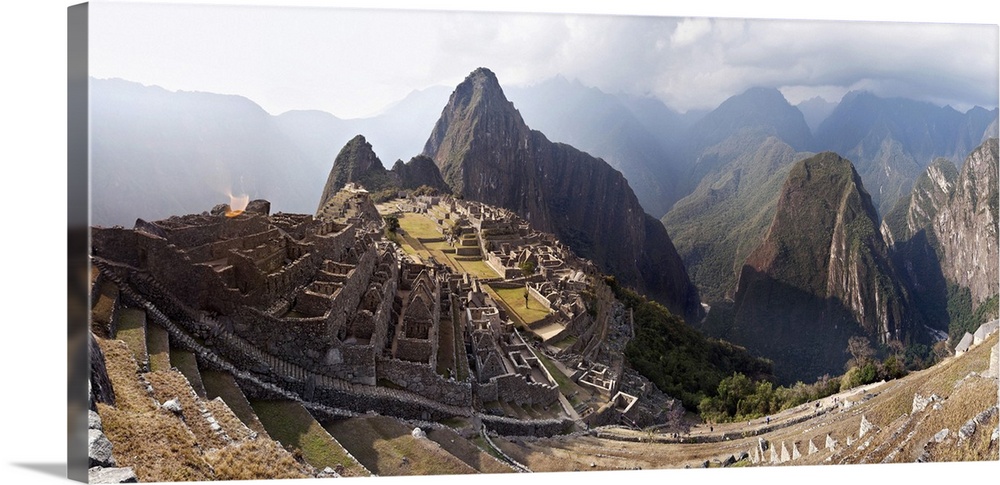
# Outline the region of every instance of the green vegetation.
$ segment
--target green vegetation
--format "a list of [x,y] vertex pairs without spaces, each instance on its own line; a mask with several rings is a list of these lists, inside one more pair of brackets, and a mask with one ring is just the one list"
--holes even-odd
[[703,301],[714,302],[722,300],[735,289],[737,277],[743,262],[753,249],[760,244],[775,214],[778,193],[797,155],[787,144],[774,138],[747,135],[732,137],[707,152],[698,169],[705,172],[704,178],[694,192],[677,202],[672,210],[661,219],[683,261],[692,281],[698,288]]
[[948,283],[948,295],[947,310],[949,318],[949,340],[952,344],[956,344],[966,332],[972,333],[983,323],[997,317],[998,313],[998,295],[994,295],[985,301],[973,312],[971,293],[969,289],[952,283]]
[[843,376],[835,377],[825,375],[813,384],[805,384],[800,381],[789,387],[781,386],[775,388],[773,383],[767,380],[754,380],[741,373],[736,372],[720,381],[714,396],[704,397],[699,404],[698,410],[704,420],[711,422],[736,422],[749,420],[772,414],[849,389],[883,380],[897,379],[906,375],[904,349],[902,343],[895,341],[882,350],[889,355],[880,361],[876,358],[877,352],[871,345],[869,339],[862,337],[851,337],[846,350],[853,356],[848,363],[849,369]]
[[469,473],[475,473],[475,469],[449,453],[436,443],[428,439],[415,438],[411,434],[413,427],[390,417],[380,416],[364,416],[326,423],[325,429],[345,446],[357,460],[372,472],[380,476],[419,475],[435,475]]
[[282,443],[286,448],[290,448],[293,453],[298,452],[307,463],[319,469],[327,467],[335,468],[342,466],[348,476],[367,476],[365,469],[355,462],[346,451],[309,413],[302,405],[294,401],[253,401],[252,405],[256,414],[270,435]]
[[514,313],[521,322],[528,325],[543,319],[549,314],[549,310],[540,303],[529,296],[526,308],[524,296],[525,292],[524,288],[519,287],[506,289],[489,287],[490,289],[504,305],[508,311]]
[[696,410],[703,399],[717,394],[719,384],[725,377],[734,373],[743,373],[763,380],[771,377],[772,365],[769,361],[752,356],[743,348],[724,341],[706,338],[658,303],[650,301],[633,291],[620,286],[613,277],[607,277],[606,281],[620,301],[633,311],[636,330],[636,335],[625,348],[625,355],[631,365],[664,392],[682,401],[688,410]]

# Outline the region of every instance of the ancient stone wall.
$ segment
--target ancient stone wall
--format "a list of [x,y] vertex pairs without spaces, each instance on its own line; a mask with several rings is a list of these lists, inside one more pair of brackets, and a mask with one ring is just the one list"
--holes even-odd
[[396,351],[395,355],[399,359],[417,363],[429,363],[431,356],[433,350],[431,341],[422,339],[414,339],[403,337],[397,334],[396,343]]
[[515,374],[509,374],[496,377],[490,380],[496,383],[498,396],[501,396],[503,401],[524,405],[532,405],[536,404],[545,405],[550,405],[558,399],[558,388],[553,386],[526,381],[522,376]]
[[504,417],[485,415],[479,415],[484,425],[490,430],[504,436],[530,436],[545,437],[563,433],[572,428],[573,421],[569,419],[523,420]]
[[436,373],[429,365],[384,358],[379,358],[375,361],[378,379],[383,379],[417,394],[442,403],[458,406],[472,406],[472,385],[468,382],[461,382],[450,379],[446,379]]

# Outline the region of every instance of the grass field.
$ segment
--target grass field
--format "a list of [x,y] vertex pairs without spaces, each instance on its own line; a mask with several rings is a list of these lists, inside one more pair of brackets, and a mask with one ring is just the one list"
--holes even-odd
[[525,307],[524,288],[517,288],[505,289],[488,287],[491,292],[502,302],[509,311],[515,313],[522,324],[529,325],[544,318],[549,314],[549,310],[536,300],[530,297],[527,300],[527,308]]
[[266,429],[259,420],[254,410],[238,386],[232,375],[227,372],[203,370],[201,374],[207,397],[211,399],[221,397],[237,417],[249,428],[263,435],[268,436]]
[[400,227],[409,235],[414,238],[439,238],[443,236],[441,232],[437,229],[436,223],[423,215],[411,213],[405,213],[399,217]]
[[124,341],[132,352],[137,362],[141,365],[148,362],[145,331],[145,311],[131,308],[125,308],[120,311],[119,323],[116,337]]
[[319,469],[328,467],[341,471],[341,476],[366,476],[371,475],[346,453],[345,449],[296,401],[252,401],[251,405],[270,435],[286,446],[300,451],[303,458],[306,462]]
[[150,367],[151,371],[169,370],[171,366],[170,358],[169,335],[165,328],[155,325],[148,325],[146,329],[146,342]]
[[432,440],[415,438],[411,434],[412,428],[390,417],[378,416],[364,416],[327,424],[326,429],[344,445],[363,465],[374,473],[381,476],[461,474],[475,473],[476,469],[448,452]]
[[170,350],[170,365],[177,368],[188,379],[196,393],[203,399],[207,397],[195,355],[191,352],[172,347]]
[[482,279],[495,278],[500,276],[481,259],[473,261],[460,261],[455,258],[454,249],[449,243],[441,241],[421,243],[418,238],[431,239],[441,238],[442,234],[438,231],[435,223],[426,216],[420,214],[406,213],[400,217],[400,226],[406,235],[402,240],[401,246],[406,253],[417,256],[424,260],[431,256],[440,263],[448,265],[455,271],[459,273],[467,273]]

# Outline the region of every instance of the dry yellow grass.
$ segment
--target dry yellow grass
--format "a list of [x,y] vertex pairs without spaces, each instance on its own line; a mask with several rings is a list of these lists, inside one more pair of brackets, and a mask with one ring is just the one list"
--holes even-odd
[[[232,411],[221,398],[204,401],[205,406],[212,414],[227,435],[234,440],[245,440],[250,438],[253,431],[248,428]],[[270,440],[266,435],[263,439]]]
[[264,438],[253,440],[245,441],[206,453],[206,460],[213,466],[215,473],[215,478],[219,480],[250,480],[273,479],[304,478],[310,477],[312,470],[307,466],[296,461],[292,455],[272,440]]
[[146,374],[147,380],[152,384],[155,396],[161,403],[176,398],[180,403],[184,421],[194,435],[196,440],[202,448],[206,450],[223,447],[227,444],[216,432],[211,429],[210,425],[201,413],[199,403],[185,377],[177,371],[171,370],[167,371],[157,371]]
[[106,340],[98,338],[98,343],[105,357],[105,364],[115,392],[116,408],[120,410],[138,412],[155,410],[155,406],[145,387],[138,381],[138,367],[133,354],[124,341],[118,340]]
[[194,437],[182,420],[166,411],[160,410],[140,412],[124,411],[98,403],[98,409],[106,436],[114,444],[113,453],[118,466],[131,466],[141,482],[157,482],[210,480],[213,476],[211,468],[205,460]]

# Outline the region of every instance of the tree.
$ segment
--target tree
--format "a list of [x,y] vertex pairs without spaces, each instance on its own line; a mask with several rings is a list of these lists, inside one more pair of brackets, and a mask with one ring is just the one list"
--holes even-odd
[[847,352],[851,354],[852,358],[847,362],[847,368],[860,367],[869,362],[875,356],[875,351],[872,347],[868,338],[861,336],[851,336],[848,341]]
[[395,233],[400,227],[399,218],[395,215],[387,215],[383,217],[386,225],[386,230],[391,233]]
[[536,263],[531,260],[527,260],[521,263],[520,263],[519,267],[524,277],[527,277],[535,273],[536,268]]

